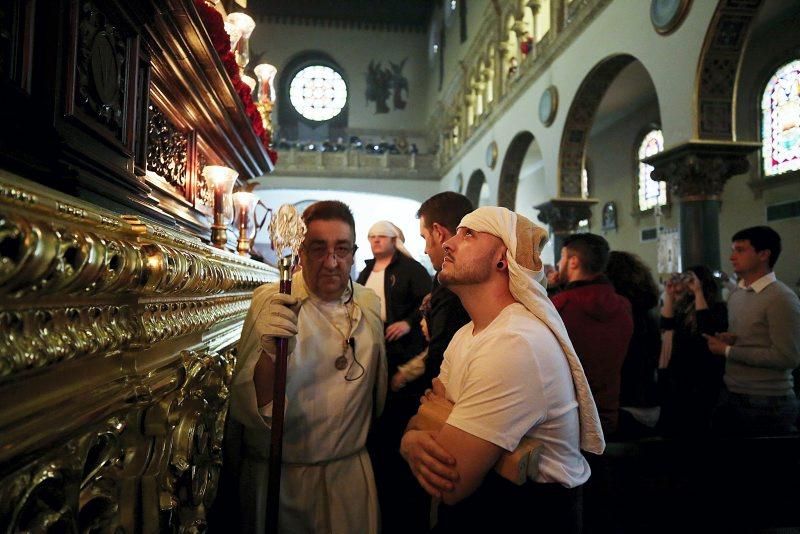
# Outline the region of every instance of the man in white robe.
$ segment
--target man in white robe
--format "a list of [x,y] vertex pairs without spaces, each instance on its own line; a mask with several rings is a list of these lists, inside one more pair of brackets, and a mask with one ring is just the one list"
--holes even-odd
[[302,214],[308,229],[300,254],[302,270],[294,277],[291,296],[279,294],[277,284],[268,284],[255,290],[238,349],[238,359],[232,386],[231,415],[245,427],[240,485],[243,530],[264,531],[264,509],[268,466],[276,338],[289,338],[290,355],[288,360],[279,521],[281,533],[376,533],[379,529],[379,513],[373,473],[365,445],[371,419],[382,410],[387,376],[379,302],[375,294],[349,279],[355,248],[354,222],[348,206],[336,200],[315,203]]

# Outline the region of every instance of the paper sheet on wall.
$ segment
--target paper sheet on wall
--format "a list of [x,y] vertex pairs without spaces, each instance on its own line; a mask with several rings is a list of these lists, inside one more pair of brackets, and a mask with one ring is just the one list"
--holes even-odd
[[658,272],[663,275],[682,271],[680,248],[680,238],[678,228],[669,229],[665,227],[659,235],[658,240],[657,260]]

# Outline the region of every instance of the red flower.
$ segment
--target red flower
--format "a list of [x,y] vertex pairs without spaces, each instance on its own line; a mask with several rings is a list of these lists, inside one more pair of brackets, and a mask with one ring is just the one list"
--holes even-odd
[[239,67],[236,62],[235,55],[231,50],[230,43],[230,38],[224,28],[224,21],[220,13],[204,0],[194,0],[199,15],[220,58],[226,72],[230,78],[235,90],[242,102],[247,116],[256,135],[261,141],[273,163],[277,162],[277,153],[271,149],[271,135],[264,129],[261,115],[258,111],[252,99],[252,90],[240,79]]

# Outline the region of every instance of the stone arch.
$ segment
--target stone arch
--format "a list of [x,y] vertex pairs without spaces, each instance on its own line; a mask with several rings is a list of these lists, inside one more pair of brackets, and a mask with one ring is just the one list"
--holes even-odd
[[620,72],[636,59],[627,53],[608,57],[596,65],[586,76],[578,89],[569,109],[563,129],[559,152],[558,177],[558,196],[576,198],[581,197],[581,175],[583,168],[588,135],[592,127],[597,109],[608,88]]
[[533,134],[527,131],[524,131],[517,134],[512,140],[505,154],[501,168],[498,186],[498,206],[505,207],[513,211],[515,211],[517,191],[521,166],[530,145],[534,138]]
[[481,189],[486,182],[486,178],[485,175],[481,169],[476,169],[471,175],[469,179],[465,193],[465,195],[472,203],[474,207],[479,207]]
[[698,66],[694,107],[697,111],[695,126],[695,138],[702,139],[735,141],[737,136],[734,121],[736,100],[735,96],[742,56],[748,40],[751,26],[763,1],[759,0],[720,0],[706,34]]

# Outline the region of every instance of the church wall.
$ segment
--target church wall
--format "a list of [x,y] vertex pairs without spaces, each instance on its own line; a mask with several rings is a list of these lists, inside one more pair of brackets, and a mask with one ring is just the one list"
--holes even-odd
[[[638,216],[638,200],[635,195],[638,177],[635,163],[636,151],[641,136],[650,123],[658,122],[659,112],[657,103],[652,100],[637,108],[633,109],[626,115],[602,130],[593,132],[588,144],[588,152],[590,184],[590,197],[598,199],[598,203],[593,206],[590,231],[602,235],[607,239],[612,250],[620,250],[637,254],[656,274],[657,270],[657,241],[641,242],[640,233],[642,229],[655,227],[654,214]],[[602,228],[602,207],[608,201],[615,202],[617,210],[617,229],[604,232]],[[667,229],[678,228],[678,202],[673,197],[671,207],[662,214],[661,226]]]
[[[667,149],[694,138],[694,79],[706,31],[716,6],[714,2],[694,2],[686,19],[675,33],[663,38],[654,31],[649,20],[649,3],[619,0],[610,4],[556,60],[511,103],[500,106],[498,117],[490,117],[467,142],[456,160],[445,167],[439,190],[451,190],[461,172],[465,188],[471,173],[479,167],[484,172],[496,203],[499,172],[507,147],[516,134],[524,130],[532,132],[541,150],[543,166],[534,182],[528,182],[524,164],[518,191],[517,210],[535,212],[531,206],[557,196],[558,186],[557,174],[559,147],[567,113],[580,84],[595,65],[614,54],[630,54],[642,62],[653,80],[659,102],[642,111],[644,118],[635,113],[604,131],[601,138],[593,139],[589,149],[593,185],[591,196],[600,200],[593,210],[592,231],[600,233],[602,204],[615,199],[618,209],[618,231],[606,235],[613,248],[621,248],[638,254],[655,269],[656,244],[639,242],[639,230],[656,225],[651,217],[639,220],[633,217],[633,143],[647,121],[660,119]],[[724,191],[720,220],[721,260],[722,268],[729,268],[728,254],[730,237],[737,229],[756,224],[767,224],[765,212],[767,204],[800,198],[800,187],[791,185],[765,191],[760,199],[746,183],[760,176],[760,159],[754,154],[751,158],[753,169],[746,175],[731,178]],[[776,271],[779,277],[793,286],[800,275],[800,259],[787,238],[800,231],[800,220],[791,220],[768,223],[781,233],[786,244]],[[555,85],[559,92],[559,108],[553,125],[545,128],[536,116],[540,94],[550,85]],[[751,52],[756,64],[768,63],[768,52],[784,54],[793,47],[791,32],[777,32],[782,36],[774,43],[768,39]],[[490,170],[485,162],[486,148],[493,139],[498,143],[499,154],[497,166]],[[678,226],[678,204],[674,199],[671,214],[664,216],[662,225],[672,229]],[[739,139],[756,139],[757,126],[750,126],[750,134]],[[760,97],[751,95],[747,98],[755,107]],[[738,110],[741,114],[743,95]],[[763,35],[775,35],[771,30]]]
[[[429,85],[429,109],[434,109],[438,100],[441,99],[456,77],[462,74],[461,60],[470,63],[471,59],[468,55],[473,42],[484,37],[480,31],[487,18],[495,18],[494,8],[489,0],[469,0],[467,10],[467,40],[462,43],[460,39],[460,23],[458,10],[455,11],[449,24],[445,26],[444,67],[444,74],[441,92],[439,88],[439,54],[430,54],[430,47],[426,49],[430,74]],[[428,34],[428,43],[438,42],[436,35],[431,36],[430,31],[438,33],[441,27],[442,15],[442,10],[438,9],[435,13],[435,17]],[[496,31],[497,27],[492,25],[489,31]]]
[[347,178],[341,177],[336,178],[313,176],[269,176],[263,182],[265,187],[256,190],[257,195],[269,189],[299,189],[349,191],[363,193],[371,193],[394,196],[416,200],[422,202],[439,191],[439,182],[435,181],[392,179]]
[[[694,80],[700,52],[706,30],[715,7],[713,2],[693,3],[687,18],[676,32],[666,37],[659,36],[652,28],[649,18],[649,3],[621,0],[610,4],[578,37],[491,125],[476,133],[475,139],[468,141],[468,151],[477,151],[482,155],[486,145],[493,137],[497,139],[502,160],[504,149],[516,133],[526,129],[532,132],[540,144],[545,162],[545,172],[552,197],[556,195],[557,185],[558,150],[567,113],[580,84],[593,67],[608,57],[619,54],[629,54],[641,61],[653,79],[661,108],[670,112],[660,114],[666,146],[670,147],[692,138],[692,108],[694,84],[685,80]],[[536,116],[541,93],[550,85],[556,85],[559,95],[558,111],[554,123],[549,127],[544,127]],[[445,175],[445,184],[451,175],[456,176],[452,168]]]
[[[321,51],[330,56],[342,68],[349,95],[349,128],[393,131],[402,130],[423,131],[427,116],[426,87],[429,74],[427,61],[426,34],[421,32],[378,30],[283,23],[262,20],[257,22],[257,28],[250,40],[251,56],[264,51],[263,61],[273,64],[278,68],[276,83],[282,74],[287,63],[298,54],[309,51]],[[380,62],[382,67],[389,68],[389,62],[399,63],[407,58],[402,72],[408,80],[407,108],[400,110],[393,109],[391,95],[387,101],[390,111],[384,114],[375,114],[375,103],[366,101],[366,75],[370,61]],[[277,113],[273,111],[273,119],[277,119]],[[391,141],[393,136],[389,136],[386,141]],[[286,104],[278,101],[278,106]]]

